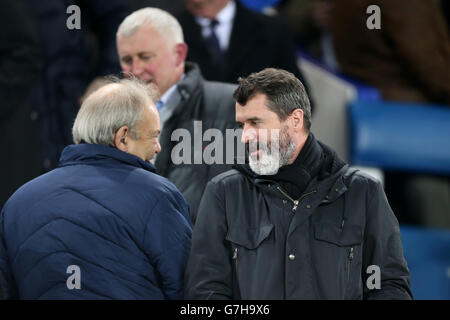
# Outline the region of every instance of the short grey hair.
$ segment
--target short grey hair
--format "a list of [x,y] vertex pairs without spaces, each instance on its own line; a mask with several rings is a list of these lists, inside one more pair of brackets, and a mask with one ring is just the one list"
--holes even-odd
[[126,17],[120,25],[116,34],[116,37],[123,36],[127,37],[132,35],[134,33],[141,27],[145,25],[151,26],[153,28],[160,34],[169,36],[171,40],[176,43],[180,43],[184,42],[183,32],[181,27],[176,18],[167,12],[158,8],[147,7],[136,11]]
[[105,81],[105,85],[95,91],[85,99],[76,117],[72,130],[73,139],[75,144],[79,144],[83,141],[90,144],[96,144],[108,146],[114,146],[114,140],[116,132],[124,125],[130,127],[130,134],[133,139],[138,139],[140,138],[135,130],[144,109],[153,105],[157,94],[145,84],[134,78],[128,79],[121,79],[114,77],[110,77]]

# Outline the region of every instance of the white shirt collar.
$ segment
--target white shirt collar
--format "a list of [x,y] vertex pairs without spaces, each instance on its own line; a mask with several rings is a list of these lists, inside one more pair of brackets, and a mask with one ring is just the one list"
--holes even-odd
[[[172,86],[163,94],[159,100],[162,101],[163,105],[165,105],[172,94],[176,89],[177,87],[178,82]],[[186,74],[183,74],[180,80],[184,79],[185,75]]]
[[[236,12],[236,4],[234,1],[230,1],[217,15],[215,18],[218,22],[216,29],[215,27],[216,35],[218,38],[220,46],[222,50],[226,51],[228,47],[231,35],[234,17]],[[202,28],[202,36],[207,39],[211,34],[211,27],[210,29],[211,20],[207,18],[200,17],[196,17],[196,21]]]
[[178,84],[175,84],[171,87],[161,96],[160,101],[164,102],[163,103],[163,106],[167,102],[170,96],[174,91],[176,89],[176,85]]
[[[222,24],[227,24],[232,23],[232,22],[234,18],[236,9],[236,5],[234,1],[230,1],[216,16],[215,19],[218,21],[219,25]],[[201,25],[204,29],[204,27],[209,27],[211,19],[206,18],[202,17],[196,17],[196,19],[197,23]]]

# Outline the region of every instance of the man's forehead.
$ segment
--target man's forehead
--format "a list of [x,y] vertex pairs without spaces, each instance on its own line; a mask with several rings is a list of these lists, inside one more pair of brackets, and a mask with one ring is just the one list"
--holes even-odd
[[258,94],[248,99],[244,106],[236,102],[236,113],[243,117],[262,117],[271,116],[271,113],[276,114],[268,108],[267,104],[267,100],[265,96],[266,95]]
[[265,94],[257,92],[249,96],[246,101],[245,106],[249,105],[254,106],[265,106],[267,103],[267,97]]
[[150,43],[156,39],[154,38],[160,35],[151,25],[143,25],[134,30],[130,35],[124,35],[122,34],[117,37],[117,43],[118,49],[125,49],[139,47],[137,48],[146,47]]

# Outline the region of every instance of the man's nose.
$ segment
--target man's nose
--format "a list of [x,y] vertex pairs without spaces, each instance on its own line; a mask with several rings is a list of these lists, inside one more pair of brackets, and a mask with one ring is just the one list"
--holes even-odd
[[139,77],[142,73],[144,69],[143,66],[142,62],[138,59],[134,59],[132,63],[131,70],[132,73],[137,77]]
[[244,144],[248,143],[256,138],[256,130],[252,128],[250,128],[245,124],[244,124],[242,133],[241,142]]
[[156,145],[155,153],[160,153],[162,149],[160,144],[161,143],[157,142],[157,147]]

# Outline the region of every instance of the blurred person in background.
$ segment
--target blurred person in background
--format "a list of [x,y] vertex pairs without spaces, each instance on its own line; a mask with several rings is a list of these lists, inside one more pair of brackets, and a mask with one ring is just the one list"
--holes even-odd
[[441,0],[441,3],[444,16],[447,23],[447,27],[448,27],[450,33],[450,3],[449,1],[445,1]]
[[[117,60],[117,53],[115,45],[115,31],[122,20],[129,12],[127,0],[96,1],[92,0],[79,1],[59,0],[40,1],[36,0],[28,0],[34,12],[44,59],[44,69],[32,91],[31,96],[33,110],[32,117],[37,127],[42,159],[33,158],[29,161],[38,161],[44,170],[51,170],[57,166],[60,153],[65,146],[71,143],[71,129],[83,95],[89,86],[97,81],[98,77],[120,72],[120,66]],[[79,5],[80,11],[81,29],[68,29],[67,22],[71,15],[66,10],[72,5]]]
[[[181,194],[171,182],[155,173],[155,167],[149,162],[161,149],[158,140],[160,129],[159,116],[147,86],[135,80],[126,79],[107,84],[86,98],[79,111],[73,127],[73,137],[75,144],[67,146],[62,153],[59,167],[29,182],[16,191],[3,208],[0,217],[0,295],[7,299],[183,299],[184,272],[191,241],[191,224],[187,204]],[[71,279],[76,269],[78,269],[78,280]]]
[[[385,100],[438,103],[450,106],[450,38],[446,23],[437,0],[425,1],[419,0],[405,1],[401,0],[395,1],[344,0],[334,2],[333,11],[333,33],[335,49],[342,71],[351,76],[356,77],[379,89]],[[366,24],[369,15],[365,12],[370,5],[376,5],[380,6],[381,24],[381,29],[369,29]]]
[[330,0],[288,0],[281,3],[278,9],[281,16],[285,18],[289,26],[293,31],[296,41],[305,52],[321,60],[326,65],[333,70],[339,69],[335,55],[332,40],[331,30],[332,26],[332,12],[333,2]]
[[[450,39],[448,26],[444,18],[439,1],[403,0],[390,1],[386,0],[333,0],[332,30],[335,51],[342,72],[379,89],[384,100],[426,103],[435,103],[450,107]],[[444,176],[395,172],[387,171],[386,176],[386,192],[401,222],[419,224],[425,226],[450,228],[450,179]],[[366,23],[369,16],[366,11],[370,5],[377,5],[380,9],[380,29],[369,29]]]
[[188,53],[188,59],[199,63],[201,69],[206,79],[236,83],[238,78],[260,70],[267,67],[273,67],[282,68],[291,72],[305,84],[305,80],[298,67],[296,50],[294,40],[291,31],[278,17],[270,16],[248,9],[238,1],[228,0],[184,0],[186,9],[178,18],[185,34],[185,39],[190,49]]
[[0,22],[2,26],[0,36],[0,99],[1,103],[0,114],[0,209],[18,187],[27,181],[41,174],[42,170],[41,162],[34,159],[40,159],[40,150],[35,123],[31,120],[33,116],[30,99],[30,91],[43,70],[44,59],[33,13],[27,1],[6,0],[0,2]]

